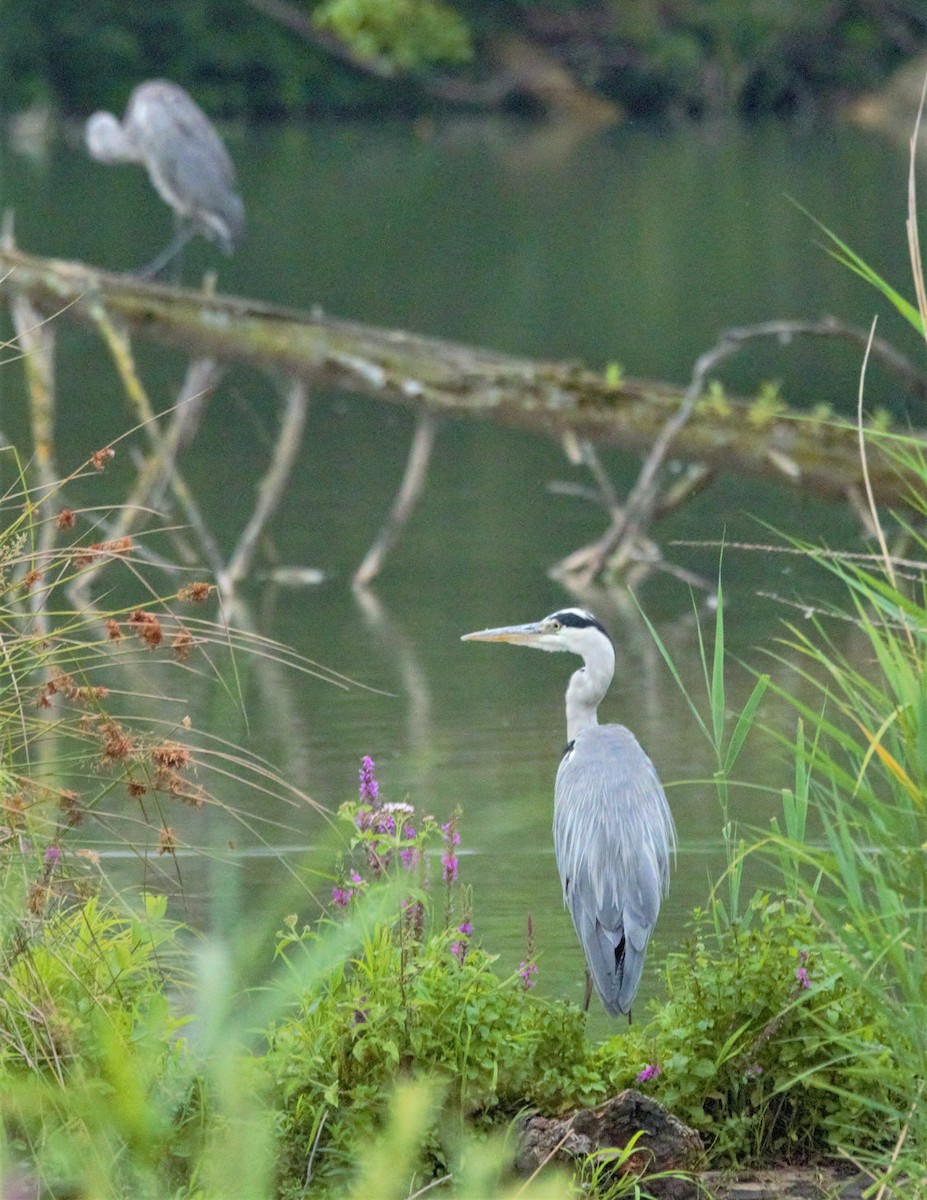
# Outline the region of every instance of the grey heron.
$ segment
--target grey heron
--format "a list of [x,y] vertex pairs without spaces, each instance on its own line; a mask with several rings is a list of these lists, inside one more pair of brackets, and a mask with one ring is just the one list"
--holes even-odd
[[90,157],[104,164],[131,162],[144,164],[154,189],[174,211],[177,225],[175,237],[162,254],[140,272],[144,275],[156,275],[181,249],[195,232],[217,242],[226,254],[230,255],[243,236],[245,226],[244,207],[236,188],[234,167],[224,144],[204,113],[181,87],[162,79],[139,84],[131,93],[122,122],[110,112],[96,112],[88,119],[84,135]]
[[572,675],[566,693],[567,744],[556,777],[553,827],[555,852],[563,893],[587,961],[586,1009],[593,983],[609,1015],[629,1014],[639,986],[646,950],[668,887],[671,860],[675,858],[676,838],[672,816],[655,768],[633,734],[621,724],[598,724],[597,709],[613,679],[616,659],[613,642],[599,620],[583,609],[567,607],[535,623],[483,630],[465,635],[462,640],[505,642],[580,655],[585,665]]

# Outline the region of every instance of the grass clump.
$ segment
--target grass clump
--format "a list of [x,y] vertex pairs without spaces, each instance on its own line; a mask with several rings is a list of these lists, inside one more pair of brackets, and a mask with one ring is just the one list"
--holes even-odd
[[59,904],[36,919],[6,924],[3,951],[3,974],[0,980],[0,1068],[12,1072],[43,1071],[64,1083],[73,1063],[89,1070],[99,1065],[102,1029],[105,1025],[107,1045],[117,1040],[126,1050],[146,1028],[159,1028],[169,1037],[183,1022],[171,1016],[164,986],[179,982],[177,936],[179,927],[166,919],[166,899],[147,895],[140,914],[124,912],[99,897]]

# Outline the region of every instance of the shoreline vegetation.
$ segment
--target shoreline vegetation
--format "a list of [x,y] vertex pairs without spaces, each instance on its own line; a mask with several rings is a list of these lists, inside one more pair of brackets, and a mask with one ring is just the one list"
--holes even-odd
[[[924,1180],[909,1175],[922,1145],[916,1062],[923,1049],[918,898],[927,873],[916,863],[925,833],[923,793],[891,733],[878,757],[823,712],[810,737],[799,719],[794,786],[782,790],[782,813],[769,835],[751,845],[731,815],[732,772],[753,729],[769,682],[762,676],[740,715],[725,710],[723,602],[704,652],[707,711],[691,697],[694,716],[714,746],[728,866],[663,967],[665,994],[638,1023],[593,1046],[578,1007],[534,995],[538,971],[529,917],[523,960],[500,964],[479,945],[479,902],[458,873],[465,814],[441,824],[409,803],[381,796],[371,758],[360,764],[358,798],[340,807],[344,850],[326,878],[302,876],[295,912],[266,914],[279,923],[229,941],[194,933],[170,917],[165,899],[149,890],[130,903],[110,890],[98,857],[80,846],[86,825],[118,818],[120,790],[132,804],[199,808],[219,803],[189,771],[207,764],[180,729],[170,741],[143,735],[110,715],[98,659],[128,636],[148,656],[162,646],[170,621],[158,606],[90,619],[105,630],[102,646],[68,637],[68,673],[49,665],[61,640],[48,630],[40,663],[17,654],[17,695],[54,722],[33,730],[33,741],[63,736],[70,714],[97,765],[97,798],[7,770],[2,797],[6,828],[1,848],[4,969],[0,999],[4,1185],[64,1187],[81,1195],[222,1196],[411,1196],[445,1176],[459,1195],[560,1197],[583,1185],[596,1196],[693,1196],[706,1169],[719,1195],[743,1169],[776,1170],[800,1186],[806,1164],[840,1184],[840,1154],[873,1179],[891,1178],[892,1195],[918,1197]],[[630,1087],[654,1099],[702,1135],[704,1155],[650,1167],[647,1138],[578,1158],[558,1152],[532,1185],[505,1183],[521,1117],[595,1107]],[[842,683],[843,709],[855,696],[870,728],[883,695],[803,637],[794,644]],[[776,884],[743,896],[742,867],[756,853],[778,868]],[[837,749],[868,761],[862,806],[843,792],[852,774],[830,755]],[[859,619],[888,661],[906,639],[862,614]],[[162,825],[147,852],[171,858],[182,843],[174,826]],[[809,809],[816,800],[825,810],[826,842],[804,840]],[[73,753],[49,768],[62,781],[82,757]],[[205,602],[210,588],[196,584],[180,600]],[[923,672],[889,681],[924,688]]]
[[[606,124],[619,119],[714,119],[725,115],[799,117],[853,105],[874,93],[927,46],[927,15],[917,3],[832,4],[822,0],[784,0],[775,6],[755,0],[684,5],[620,4],[602,0],[454,4],[443,0],[326,0],[304,7],[287,0],[257,0],[231,5],[228,0],[166,1],[155,7],[131,0],[115,9],[103,0],[90,0],[77,20],[69,9],[23,0],[0,15],[0,104],[5,115],[46,109],[82,118],[101,106],[120,109],[132,87],[142,79],[165,76],[187,88],[213,117],[257,122],[325,115],[421,115],[452,110],[517,112]],[[862,119],[874,119],[879,110],[863,103]]]

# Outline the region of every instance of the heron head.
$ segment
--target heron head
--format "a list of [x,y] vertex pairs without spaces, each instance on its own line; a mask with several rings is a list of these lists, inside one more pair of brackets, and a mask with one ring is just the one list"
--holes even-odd
[[464,635],[461,640],[504,642],[529,646],[552,652],[563,651],[574,653],[586,659],[598,649],[609,649],[614,660],[613,644],[607,632],[598,620],[588,611],[576,607],[558,611],[536,622],[520,625],[487,629]]
[[94,160],[106,164],[115,164],[138,159],[138,151],[131,142],[117,118],[110,112],[100,111],[95,113],[87,120],[85,128],[85,144],[90,155]]

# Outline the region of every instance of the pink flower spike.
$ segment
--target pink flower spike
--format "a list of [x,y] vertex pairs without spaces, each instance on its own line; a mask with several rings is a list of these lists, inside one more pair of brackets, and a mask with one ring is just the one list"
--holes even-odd
[[378,784],[374,776],[375,763],[370,756],[364,756],[359,773],[359,796],[361,801],[373,805],[377,802],[379,791]]
[[534,977],[538,972],[538,967],[534,962],[528,961],[529,962],[522,961],[516,974],[521,978],[523,988],[527,990],[536,986],[537,981]]

